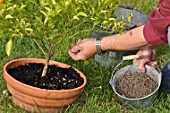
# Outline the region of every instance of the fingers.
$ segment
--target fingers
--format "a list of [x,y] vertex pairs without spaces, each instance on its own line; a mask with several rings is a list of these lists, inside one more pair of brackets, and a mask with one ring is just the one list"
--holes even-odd
[[72,44],[70,44],[70,48],[74,47],[75,46],[72,42]]
[[68,52],[72,59],[77,61],[78,60],[82,60],[80,54],[72,52],[71,50],[68,50]]
[[78,39],[77,44],[80,44],[82,40],[80,39]]
[[147,61],[144,59],[134,59],[133,62],[133,64],[137,64],[139,69],[144,73],[146,71],[145,66],[145,65]]
[[70,45],[71,48],[70,49],[69,48],[70,52],[76,53],[82,49],[78,44],[75,45],[73,44]]
[[81,42],[82,44],[82,40],[80,39],[79,38],[76,44],[76,45],[72,43],[70,46],[70,52],[76,53],[82,49],[79,45]]
[[159,72],[161,71],[159,70],[161,69],[157,68],[156,64],[157,66],[157,62],[154,60],[155,61],[151,61],[147,59],[134,59],[133,62],[133,64],[137,64],[139,69],[144,73],[146,72],[145,64],[146,66],[146,64],[154,68]]
[[68,51],[69,55],[71,56],[73,60],[83,60],[83,56],[82,58],[81,53],[82,49],[81,46],[78,45],[83,41],[80,39],[79,39],[76,44],[76,45],[72,43],[70,46],[70,49]]
[[88,38],[90,39],[82,39],[84,40],[79,39],[76,44],[72,44],[70,45],[70,49],[68,51],[69,55],[71,56],[73,60],[85,60],[89,59],[94,56],[95,53],[96,55],[96,48],[95,43],[96,45],[96,39],[92,38]]
[[151,66],[155,68],[157,63],[156,61],[147,61],[146,63]]
[[89,58],[86,58],[82,52],[84,51],[80,50],[79,52],[73,52],[70,50],[68,50],[68,52],[72,59],[77,61],[78,60],[87,60]]
[[71,47],[68,51],[69,55],[73,58],[71,59],[77,60],[81,60],[79,56],[78,51],[79,53],[81,49],[73,44],[71,44]]
[[147,65],[149,65],[154,68],[159,72],[161,72],[161,71],[157,66],[156,67],[157,63],[156,61],[149,61],[148,60]]
[[156,59],[156,51],[153,47],[152,52],[150,60],[153,61]]

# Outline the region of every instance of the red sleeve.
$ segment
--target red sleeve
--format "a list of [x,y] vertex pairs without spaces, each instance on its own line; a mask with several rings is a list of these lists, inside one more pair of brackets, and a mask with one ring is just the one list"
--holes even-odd
[[160,0],[158,6],[159,7],[165,0]]
[[148,18],[149,19],[149,23],[147,23],[144,27],[144,36],[147,42],[152,45],[155,46],[167,43],[167,28],[170,24],[170,0],[161,0],[159,6],[158,4],[159,8],[160,9],[154,10],[156,11],[151,12]]

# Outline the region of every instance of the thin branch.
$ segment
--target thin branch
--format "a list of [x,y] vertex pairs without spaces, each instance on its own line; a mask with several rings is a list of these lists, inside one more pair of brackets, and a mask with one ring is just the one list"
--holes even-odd
[[48,49],[45,44],[43,40],[40,40],[42,44],[46,51],[48,50]]
[[[60,33],[60,35],[63,34],[62,38],[63,37],[65,38],[63,38],[56,44],[54,45],[56,46],[60,43],[66,38],[66,34],[70,31],[74,29],[82,24],[86,22],[87,21],[83,21],[81,22],[72,28],[68,30],[68,29],[64,31],[66,32]],[[71,36],[71,38],[81,32],[91,31],[92,29],[88,30],[83,30],[79,32],[78,32]],[[65,29],[66,29],[66,28],[65,27]],[[57,38],[56,37],[56,39],[57,39]]]
[[62,37],[65,37],[63,38],[59,41],[57,41],[59,42],[53,45],[56,46],[60,43],[65,39],[66,35],[69,30],[68,29],[65,33],[64,32]]
[[[54,37],[58,37],[65,32],[66,26],[68,26],[71,22],[70,20],[69,22],[65,24],[63,28],[59,34]],[[81,22],[70,29],[70,31],[76,28],[80,25],[86,22],[86,20],[85,20]]]
[[86,22],[86,20],[85,20],[81,22],[72,28],[71,27],[70,31],[74,29],[80,25]]
[[[77,32],[68,38],[68,39],[72,38],[76,35],[82,32],[88,32],[94,29],[90,29],[88,30],[84,30]],[[64,33],[66,34],[62,36],[65,38],[61,38],[63,39],[54,45],[55,46],[56,46],[62,42],[66,37],[65,35],[68,33]],[[68,31],[69,31],[69,30],[68,29]]]
[[32,39],[41,40],[39,37],[27,35],[23,37],[27,37]]
[[88,32],[94,29],[90,29],[88,30],[84,30],[76,32],[76,33],[69,37],[69,39],[74,37],[76,35],[82,32]]
[[40,45],[35,39],[33,39],[34,41],[37,45],[44,55],[46,57],[47,57],[46,53]]

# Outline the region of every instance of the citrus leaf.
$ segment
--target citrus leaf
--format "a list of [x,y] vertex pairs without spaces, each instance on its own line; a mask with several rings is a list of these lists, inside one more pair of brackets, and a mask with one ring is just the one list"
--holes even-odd
[[93,25],[94,26],[95,26],[101,23],[99,22],[101,21],[95,21]]
[[56,1],[55,0],[51,0],[52,4],[55,5],[56,5]]
[[124,19],[124,18],[123,14],[120,14],[120,18],[122,22]]
[[79,20],[78,16],[74,16],[73,19],[74,20]]
[[109,18],[109,21],[115,21],[117,19],[113,18]]
[[13,43],[11,38],[7,43],[5,48],[6,52],[7,55],[10,56],[12,49],[12,45]]
[[50,12],[51,12],[51,9],[49,7],[45,7],[46,10]]
[[40,10],[40,11],[45,17],[49,17],[48,16],[44,11]]
[[31,28],[25,28],[26,31],[28,31],[32,32],[34,30]]
[[78,16],[82,16],[87,17],[87,16],[84,12],[80,12],[76,15]]
[[133,18],[133,14],[131,12],[130,15],[128,18],[128,22],[131,23],[132,23]]
[[5,16],[5,19],[9,19],[13,18],[13,16],[9,14]]

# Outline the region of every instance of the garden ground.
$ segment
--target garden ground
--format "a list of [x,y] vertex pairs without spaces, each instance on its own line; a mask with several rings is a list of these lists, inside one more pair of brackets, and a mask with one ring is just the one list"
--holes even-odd
[[[138,108],[123,106],[120,102],[118,98],[113,91],[109,83],[113,67],[104,68],[96,65],[93,58],[89,60],[85,61],[75,61],[70,58],[67,52],[69,48],[70,43],[75,43],[79,37],[85,38],[87,37],[91,37],[91,33],[81,34],[77,36],[75,41],[72,39],[66,40],[61,44],[59,48],[55,49],[61,50],[55,54],[52,59],[66,63],[73,66],[77,68],[85,74],[88,80],[87,85],[84,91],[76,102],[68,107],[64,113],[137,113],[164,113],[170,113],[170,96],[162,92],[160,92],[159,96],[150,107],[144,108]],[[27,113],[26,111],[20,108],[11,101],[10,95],[6,87],[6,83],[2,75],[2,72],[4,64],[9,61],[17,58],[30,57],[35,57],[40,58],[43,56],[35,44],[27,39],[23,41],[23,39],[17,40],[15,47],[13,49],[12,55],[8,58],[4,50],[4,47],[7,40],[0,39],[0,67],[1,68],[0,73],[1,73],[0,80],[0,113]],[[147,14],[156,8],[158,0],[152,1],[154,0],[119,0],[120,2],[128,4],[137,8],[141,10]],[[170,56],[170,52],[168,45],[163,45],[156,48],[157,50],[157,57],[158,67],[161,69]],[[133,63],[129,61],[127,64],[123,64],[121,68],[126,65]]]

